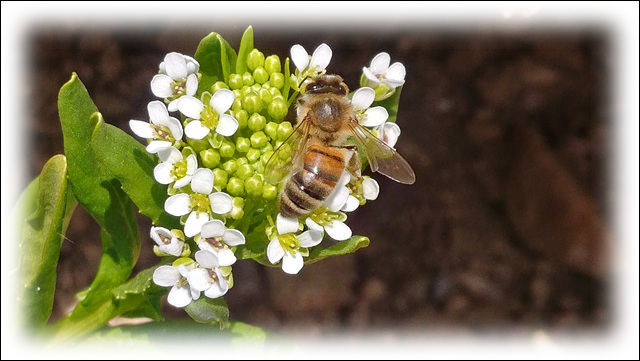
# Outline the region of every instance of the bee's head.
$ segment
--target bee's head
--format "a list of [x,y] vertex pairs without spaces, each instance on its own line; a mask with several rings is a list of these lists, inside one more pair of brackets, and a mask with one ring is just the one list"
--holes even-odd
[[328,93],[345,96],[349,93],[349,87],[344,83],[343,78],[338,75],[324,74],[325,75],[320,75],[314,78],[306,85],[305,89],[305,93],[310,94],[326,94]]

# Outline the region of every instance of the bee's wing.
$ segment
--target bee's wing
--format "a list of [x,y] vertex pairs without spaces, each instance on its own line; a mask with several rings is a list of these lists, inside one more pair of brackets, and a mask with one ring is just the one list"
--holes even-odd
[[302,159],[301,157],[307,145],[310,122],[302,120],[296,127],[291,134],[274,152],[266,164],[264,174],[266,182],[273,184],[279,183],[290,174],[293,170],[298,168],[301,164]]
[[356,141],[359,150],[363,152],[366,157],[373,172],[378,172],[400,183],[407,184],[413,184],[415,181],[415,174],[412,168],[408,163],[398,152],[376,137],[372,133],[362,126],[355,120],[349,122],[349,126]]

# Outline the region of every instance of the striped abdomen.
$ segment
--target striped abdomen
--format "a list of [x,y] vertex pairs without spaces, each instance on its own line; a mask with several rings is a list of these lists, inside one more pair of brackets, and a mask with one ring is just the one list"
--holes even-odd
[[313,210],[320,207],[328,196],[332,193],[345,168],[345,162],[344,149],[315,145],[311,145],[304,155],[304,165],[303,169],[293,174],[284,186],[280,199],[280,211],[283,216],[288,217],[297,217],[307,214]]

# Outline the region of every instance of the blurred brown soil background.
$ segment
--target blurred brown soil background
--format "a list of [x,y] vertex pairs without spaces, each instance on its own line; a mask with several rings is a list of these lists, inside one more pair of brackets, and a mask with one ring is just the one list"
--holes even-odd
[[[414,186],[399,185],[380,175],[374,175],[382,187],[379,198],[349,215],[348,224],[356,234],[370,236],[371,245],[352,254],[308,265],[295,277],[247,260],[233,265],[235,285],[226,296],[232,319],[279,331],[299,330],[314,336],[339,331],[455,330],[470,333],[498,328],[525,334],[537,329],[552,331],[606,331],[612,323],[610,237],[612,224],[608,161],[611,154],[612,115],[609,101],[612,57],[610,33],[603,27],[577,27],[549,30],[498,29],[480,26],[462,30],[390,27],[377,29],[320,27],[309,30],[254,26],[255,46],[265,53],[287,57],[292,44],[300,43],[310,52],[323,41],[334,50],[329,71],[343,76],[352,89],[357,89],[360,72],[382,50],[405,65],[407,73],[397,119],[402,131],[397,148],[413,167],[418,177]],[[205,27],[97,28],[68,26],[35,28],[28,39],[30,111],[27,128],[31,146],[27,171],[29,179],[37,175],[48,158],[64,151],[56,103],[58,90],[76,71],[106,120],[133,135],[128,126],[129,119],[147,119],[146,103],[155,99],[148,84],[166,53],[173,51],[193,55],[200,40],[210,32],[219,32],[236,50],[245,25],[219,27],[214,24]],[[96,272],[101,252],[98,227],[79,206],[69,227],[61,252],[53,321],[73,307],[75,293],[88,286]],[[150,221],[140,216],[142,253],[134,273],[157,263],[148,234]],[[166,318],[187,317],[182,310],[165,307]]]

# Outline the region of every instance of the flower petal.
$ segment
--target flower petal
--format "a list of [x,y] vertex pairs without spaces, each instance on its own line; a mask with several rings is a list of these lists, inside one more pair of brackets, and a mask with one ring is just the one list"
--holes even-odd
[[340,241],[347,240],[352,236],[352,232],[349,226],[342,222],[335,220],[329,225],[325,226],[325,229],[328,235],[335,240]]
[[167,109],[164,103],[156,100],[149,103],[147,107],[151,123],[160,125],[169,121],[169,114]]
[[194,96],[197,91],[198,85],[198,79],[196,74],[192,73],[187,77],[186,88],[185,92],[187,96]]
[[324,228],[320,225],[311,219],[311,217],[307,217],[309,218],[306,218],[305,223],[309,229],[315,230],[317,231],[324,232]]
[[315,246],[321,242],[324,234],[322,232],[315,230],[308,230],[297,236],[301,247],[307,248]]
[[245,237],[241,231],[234,229],[227,229],[222,237],[224,243],[230,246],[239,246],[237,245],[245,244],[246,240]]
[[218,125],[216,127],[216,132],[221,135],[226,136],[232,136],[237,130],[239,126],[238,122],[233,116],[226,114],[222,114],[219,119]]
[[191,183],[191,187],[194,192],[203,194],[208,195],[212,192],[213,188],[214,180],[214,175],[211,169],[207,168],[198,168],[194,173]]
[[323,43],[316,48],[311,58],[309,66],[310,69],[315,69],[316,72],[322,72],[329,64],[332,57],[332,50],[327,44]]
[[279,234],[293,233],[297,232],[298,228],[298,219],[293,217],[289,218],[283,216],[279,213],[277,216],[276,222],[277,230]]
[[390,84],[394,84],[391,82],[399,83],[398,87],[399,86],[405,83],[406,70],[403,64],[398,62],[396,62],[390,66],[386,73],[386,79]]
[[297,274],[302,268],[304,264],[303,258],[300,252],[290,253],[286,252],[283,258],[282,269],[285,273],[292,274]]
[[187,76],[187,64],[185,59],[183,55],[176,52],[173,52],[166,55],[164,59],[165,70],[168,76],[175,80],[179,80]]
[[305,70],[309,64],[310,59],[308,54],[306,50],[300,44],[296,44],[291,47],[290,54],[291,52],[291,58],[297,69],[301,72]]
[[202,139],[210,133],[210,129],[203,124],[200,120],[195,120],[190,122],[186,125],[184,130],[187,137],[191,139],[198,140]]
[[167,297],[168,303],[175,307],[182,308],[190,304],[193,299],[191,293],[190,287],[187,285],[185,285],[180,287],[174,286],[170,291]]
[[232,198],[229,194],[222,192],[216,192],[209,195],[210,204],[212,212],[216,213],[221,215],[229,213],[233,208],[233,203]]
[[193,175],[197,169],[198,164],[196,156],[194,154],[190,154],[186,159],[187,163],[187,172],[186,170],[187,175]]
[[380,133],[380,137],[381,135],[383,141],[388,145],[393,148],[397,142],[398,138],[401,133],[400,127],[395,123],[391,122],[387,122],[383,125],[383,129]]
[[[187,280],[190,286],[195,289],[199,291],[203,291],[207,290],[210,286],[209,279],[209,275],[208,271],[204,268],[197,268],[188,272],[187,276]],[[197,251],[200,252],[202,251]]]
[[200,250],[196,252],[195,257],[196,260],[202,267],[212,269],[210,268],[218,267],[219,265],[218,257],[212,252],[207,250]]
[[157,267],[153,274],[153,282],[159,286],[164,287],[174,286],[179,280],[181,276],[177,268],[172,266],[167,265],[164,265]]
[[217,275],[218,279],[215,283],[211,284],[210,288],[204,292],[205,296],[209,298],[217,298],[223,296],[228,290],[228,283],[226,279],[217,268],[215,271]]
[[268,259],[273,265],[282,259],[285,253],[285,252],[280,243],[278,237],[274,237],[270,242],[267,247],[267,255]]
[[175,177],[172,171],[175,167],[173,165],[167,162],[164,162],[157,165],[154,169],[154,179],[161,184],[169,184],[175,181]]
[[164,243],[163,238],[169,238],[169,239],[173,238],[173,236],[171,232],[166,228],[162,227],[158,227],[152,226],[150,229],[150,237],[159,245],[165,244]]
[[232,250],[225,248],[223,248],[218,251],[218,258],[219,266],[221,267],[230,266],[234,264],[237,260]]
[[162,150],[158,152],[158,157],[160,158],[161,162],[167,162],[173,164],[182,160],[184,158],[183,157],[180,151],[176,148],[172,146],[170,147]]
[[204,212],[200,212],[192,211],[185,222],[184,229],[184,234],[188,237],[192,237],[198,234],[201,230],[203,225],[210,220],[208,213]]
[[373,200],[377,199],[377,198],[379,194],[379,184],[374,179],[370,178],[366,178],[362,180],[363,194],[366,200]]
[[130,120],[129,125],[132,131],[138,136],[144,138],[150,139],[154,137],[154,132],[149,122],[142,121],[138,120]]
[[223,222],[219,220],[215,219],[204,224],[201,231],[201,237],[206,238],[220,237],[224,235],[225,230],[225,226]]
[[347,187],[343,186],[342,187],[336,188],[325,201],[325,204],[330,211],[335,212],[339,211],[343,207],[347,201],[348,197],[350,193]]
[[185,193],[181,193],[170,196],[165,202],[164,207],[165,211],[170,214],[176,216],[181,216],[187,214],[191,209],[191,205],[190,196]]
[[358,208],[360,204],[358,199],[355,197],[351,195],[349,195],[347,201],[344,205],[340,210],[344,212],[350,212],[354,211]]
[[148,144],[146,148],[147,152],[154,154],[166,149],[172,146],[171,142],[167,141],[153,140]]
[[169,117],[169,120],[164,125],[170,130],[171,134],[171,135],[175,140],[179,140],[182,138],[183,132],[182,125],[180,121],[174,117]]
[[371,62],[370,69],[374,74],[382,74],[386,72],[389,67],[390,61],[390,55],[385,52],[381,52],[374,57]]
[[178,110],[183,114],[188,117],[194,119],[201,119],[201,114],[204,109],[204,104],[198,99],[192,96],[186,96],[186,95],[179,98],[178,106]]
[[375,98],[375,92],[372,88],[368,87],[362,87],[357,89],[354,94],[351,100],[353,106],[356,111],[360,110],[364,110],[368,108],[373,102]]
[[156,96],[160,98],[167,98],[173,95],[173,88],[171,84],[174,81],[170,77],[164,74],[156,74],[152,79],[151,83],[151,87],[152,93]]
[[222,88],[215,92],[211,98],[209,103],[211,107],[215,110],[217,114],[221,115],[225,113],[226,111],[230,109],[235,99],[235,94],[231,90]]
[[382,124],[387,120],[389,116],[388,111],[384,107],[380,106],[375,106],[377,107],[370,108],[366,110],[363,117],[360,121],[360,124],[367,127],[373,127],[378,126]]
[[179,189],[185,186],[191,182],[192,176],[190,175],[185,175],[184,177],[176,180],[172,188]]
[[171,240],[169,244],[163,244],[158,246],[158,250],[162,253],[174,256],[180,256],[182,252],[182,250],[184,246],[184,242],[179,241],[177,238],[173,237]]

